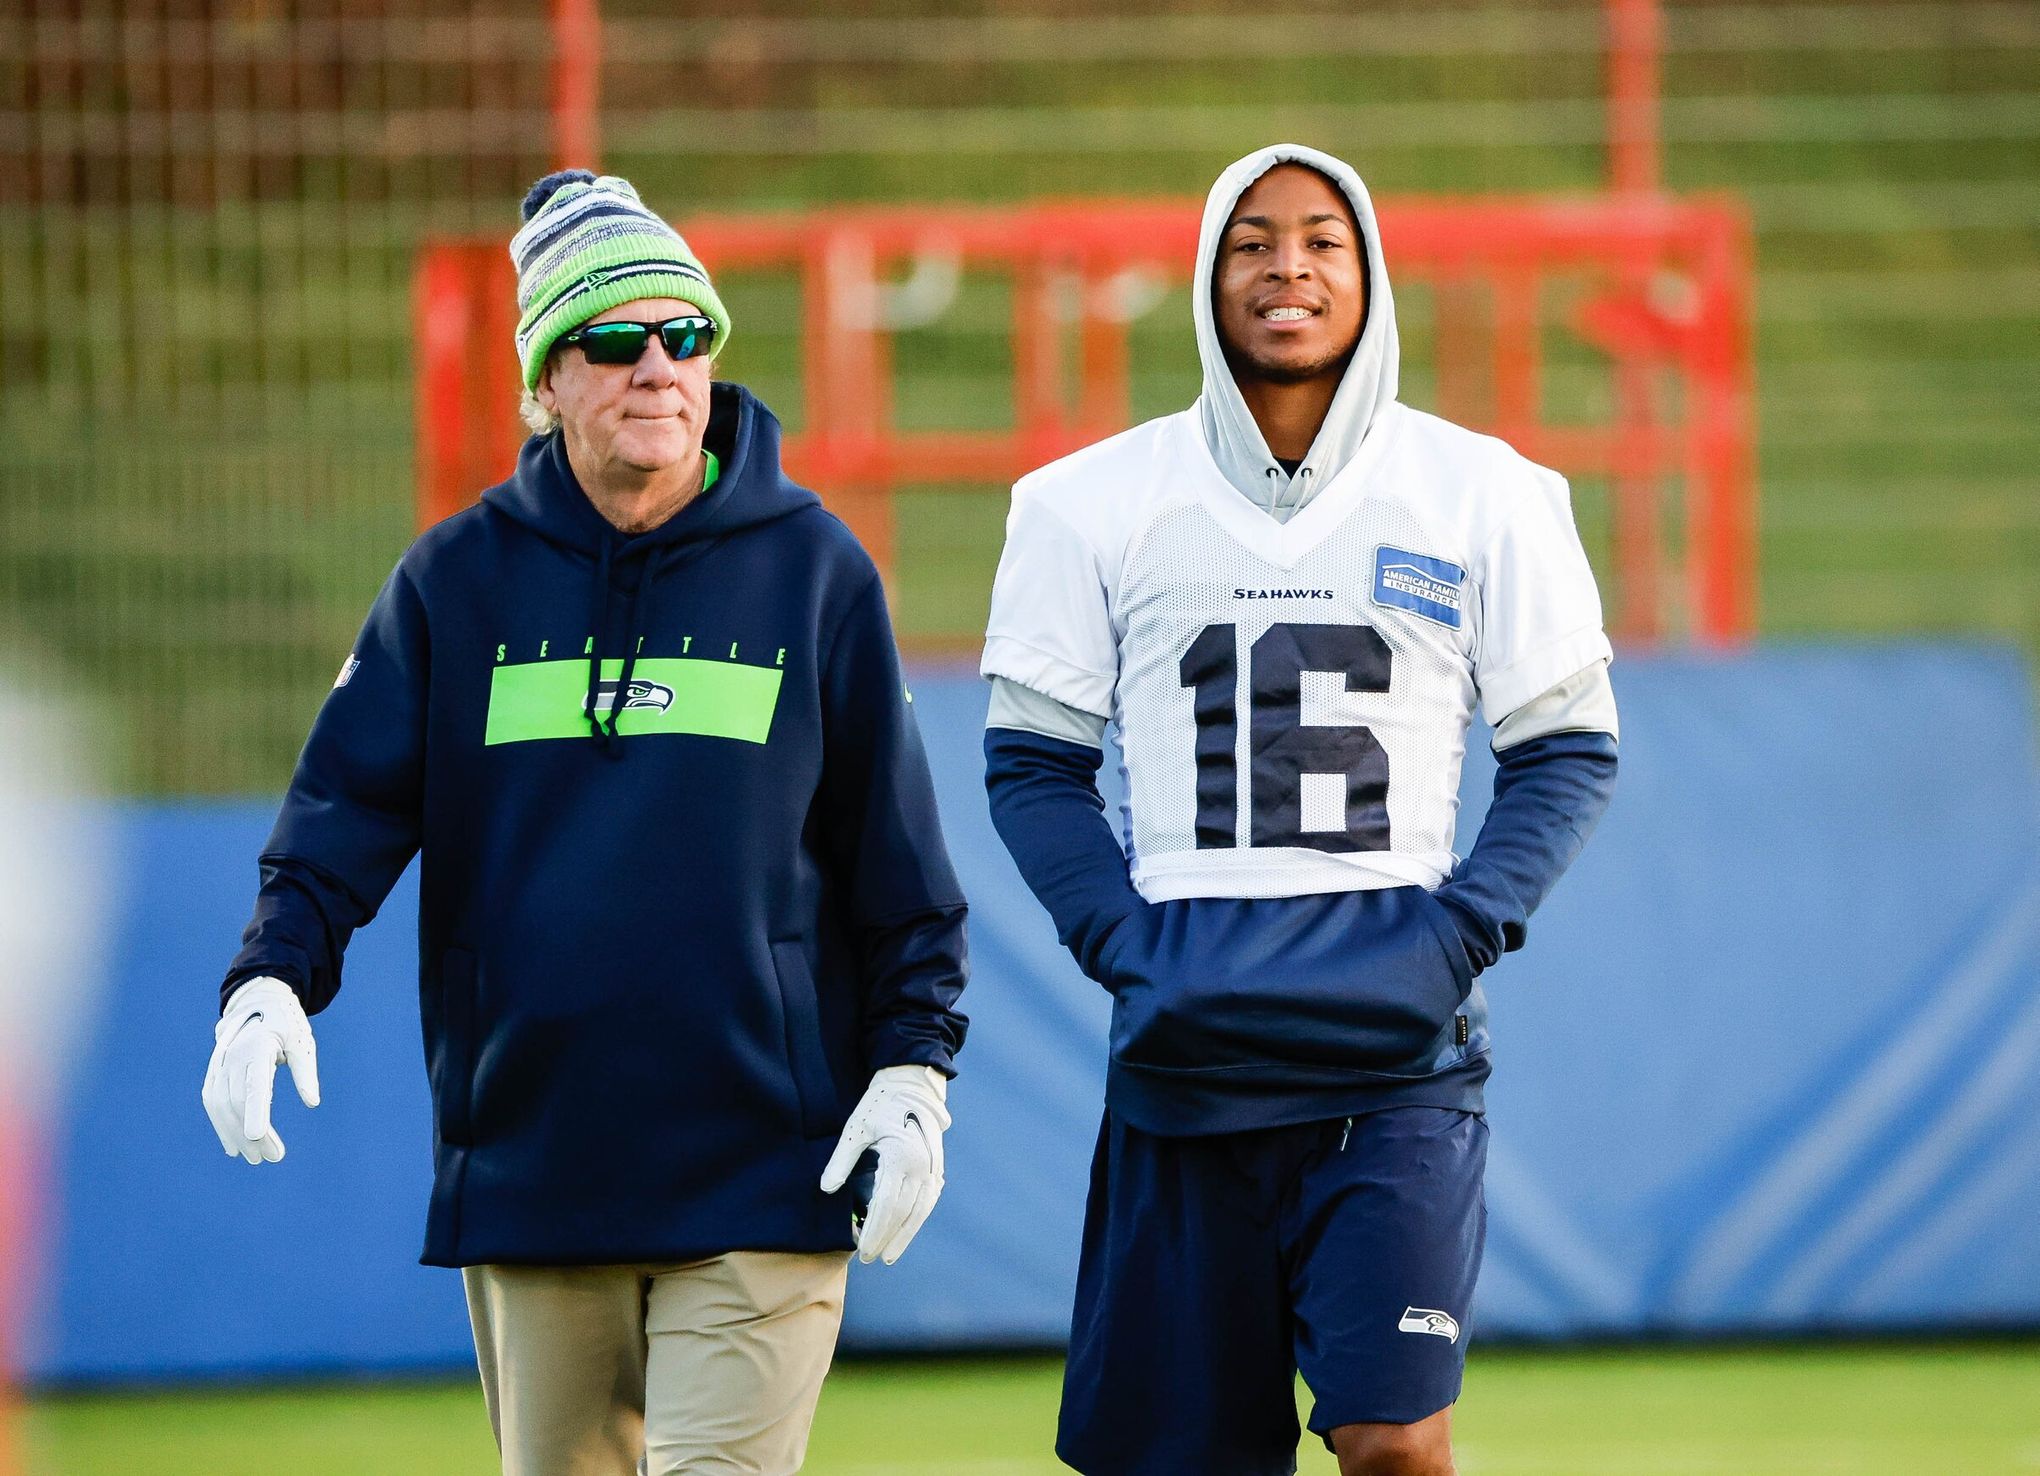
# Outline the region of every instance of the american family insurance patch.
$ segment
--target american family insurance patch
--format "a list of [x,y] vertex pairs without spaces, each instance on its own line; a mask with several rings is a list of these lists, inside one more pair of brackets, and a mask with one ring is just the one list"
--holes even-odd
[[1466,579],[1465,569],[1446,560],[1385,545],[1377,549],[1372,599],[1377,605],[1404,609],[1456,630],[1462,623],[1462,605]]

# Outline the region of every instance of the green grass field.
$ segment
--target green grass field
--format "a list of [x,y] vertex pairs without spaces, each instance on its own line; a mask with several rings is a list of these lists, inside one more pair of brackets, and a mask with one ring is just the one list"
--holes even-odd
[[[1983,1476],[2040,1471],[2040,1343],[2009,1344],[1485,1352],[1474,1356],[1457,1422],[1462,1476],[1698,1476]],[[30,1412],[30,1476],[253,1476],[335,1476],[486,1473],[496,1469],[479,1391],[466,1383],[63,1397],[38,1402]],[[1060,1365],[1041,1359],[946,1362],[851,1362],[836,1370],[825,1391],[806,1470],[812,1476],[1043,1476],[1062,1469],[1050,1453]],[[1322,1448],[1306,1441],[1298,1466],[1308,1476],[1336,1470]]]

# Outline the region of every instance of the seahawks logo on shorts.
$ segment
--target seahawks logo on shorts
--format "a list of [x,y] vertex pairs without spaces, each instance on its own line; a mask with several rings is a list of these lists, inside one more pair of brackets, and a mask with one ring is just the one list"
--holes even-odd
[[[634,679],[630,684],[623,705],[624,711],[636,708],[649,708],[664,712],[670,707],[674,698],[673,689],[655,682]],[[608,714],[614,705],[618,682],[614,680],[603,680],[597,686],[592,710],[597,714]]]
[[1455,1344],[1460,1330],[1456,1319],[1441,1310],[1407,1307],[1398,1324],[1399,1331],[1407,1333],[1429,1334],[1444,1337]]

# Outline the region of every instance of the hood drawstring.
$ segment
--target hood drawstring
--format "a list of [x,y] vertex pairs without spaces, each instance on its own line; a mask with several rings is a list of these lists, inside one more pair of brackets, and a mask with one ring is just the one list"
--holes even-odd
[[602,658],[602,637],[606,626],[611,566],[611,542],[603,539],[597,557],[589,650],[588,686],[583,708],[594,739],[611,758],[622,756],[618,727],[627,699],[639,645],[650,619],[649,591],[655,575],[655,566],[667,550],[657,549],[647,552],[631,597],[625,628],[625,647],[621,670],[613,691],[606,721],[599,711]]
[[620,716],[627,704],[640,646],[653,620],[653,585],[659,577],[717,548],[729,537],[727,533],[688,544],[668,544],[648,549],[631,596],[626,618],[624,653],[606,721],[597,710],[601,682],[602,642],[608,607],[611,546],[605,539],[597,558],[594,606],[591,622],[588,689],[583,708],[591,727],[591,737],[610,758],[621,758],[624,751],[619,732]]
[[1314,468],[1308,465],[1300,467],[1291,480],[1297,494],[1292,500],[1287,512],[1292,516],[1308,502],[1312,493],[1309,483],[1314,476]]
[[1285,507],[1282,494],[1283,488],[1280,479],[1284,474],[1280,465],[1274,465],[1265,469],[1269,484],[1267,506],[1269,513],[1279,522],[1285,522],[1311,500],[1307,480],[1314,477],[1314,468],[1308,465],[1301,466],[1295,474],[1288,479],[1290,485],[1296,489],[1296,494]]
[[618,731],[621,713],[626,705],[639,649],[651,617],[651,589],[658,565],[667,550],[656,549],[647,554],[633,592],[625,628],[626,643],[622,666],[608,717],[605,751],[610,758],[621,758],[623,750]]
[[600,540],[595,570],[588,651],[588,675],[584,711],[591,727],[591,737],[598,742],[607,742],[604,725],[597,711],[601,666],[601,647],[607,613],[611,559],[611,541],[606,537]]

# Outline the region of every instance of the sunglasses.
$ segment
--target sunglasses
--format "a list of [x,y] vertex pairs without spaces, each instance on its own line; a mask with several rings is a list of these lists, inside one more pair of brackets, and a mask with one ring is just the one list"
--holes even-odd
[[589,364],[636,364],[650,338],[656,333],[670,357],[677,361],[708,353],[715,333],[714,321],[704,316],[681,316],[658,323],[616,321],[588,325],[562,336],[560,343],[580,346]]

